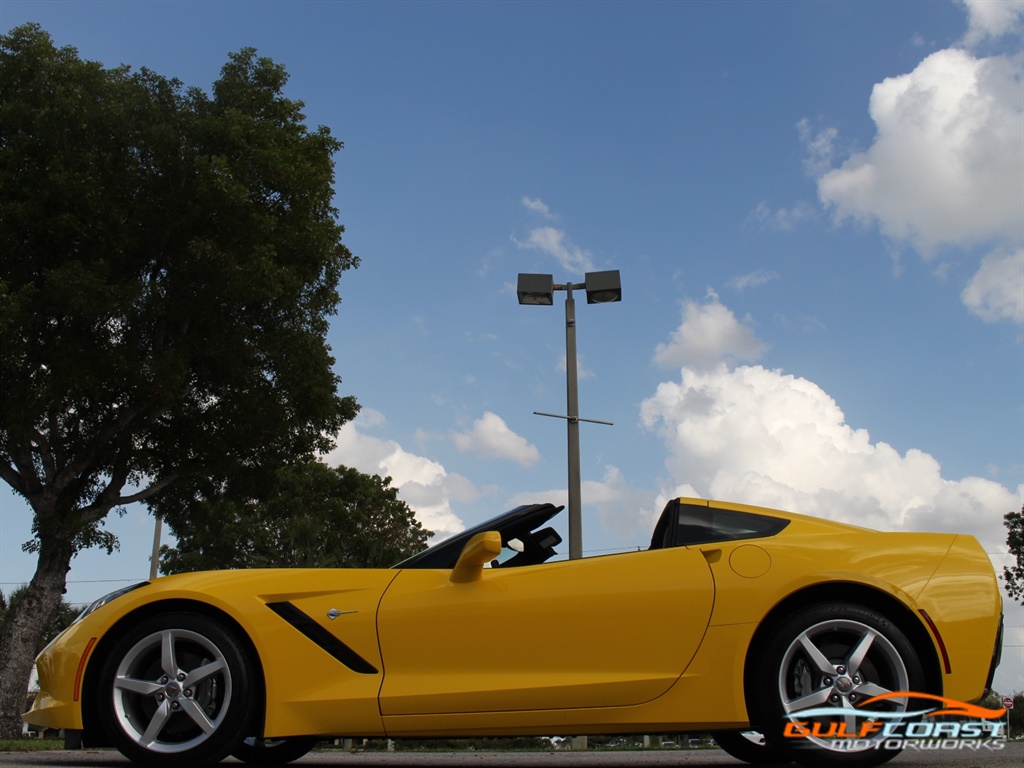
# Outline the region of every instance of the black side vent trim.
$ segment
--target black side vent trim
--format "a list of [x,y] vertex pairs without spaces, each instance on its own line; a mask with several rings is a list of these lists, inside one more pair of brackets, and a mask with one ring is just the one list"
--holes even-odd
[[377,674],[378,670],[371,664],[320,625],[316,621],[289,602],[266,603],[268,607],[310,640],[348,668],[359,674]]

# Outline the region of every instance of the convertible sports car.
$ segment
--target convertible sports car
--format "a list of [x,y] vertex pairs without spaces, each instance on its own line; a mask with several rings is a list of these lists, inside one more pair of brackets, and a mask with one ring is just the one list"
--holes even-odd
[[[253,763],[288,762],[325,737],[431,737],[713,732],[722,748],[748,762],[798,761],[810,765],[871,766],[894,755],[890,738],[880,745],[877,723],[917,712],[911,692],[972,702],[984,696],[998,660],[1002,619],[996,579],[988,558],[973,536],[949,534],[885,533],[795,514],[695,498],[669,502],[645,551],[549,562],[561,537],[546,523],[562,509],[545,503],[520,507],[426,550],[388,570],[260,570],[193,573],[165,577],[114,592],[91,605],[37,660],[41,692],[24,720],[38,726],[66,729],[69,746],[112,744],[134,761],[153,766],[207,765],[231,754]],[[787,727],[814,709],[832,728],[798,740]],[[850,710],[872,698],[876,702],[863,717]]]

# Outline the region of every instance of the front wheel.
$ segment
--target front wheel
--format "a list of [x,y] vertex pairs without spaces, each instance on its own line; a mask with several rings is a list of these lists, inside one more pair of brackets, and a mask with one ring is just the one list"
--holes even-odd
[[925,678],[919,658],[904,633],[878,611],[854,604],[835,603],[812,606],[796,612],[776,629],[767,645],[757,674],[759,707],[755,716],[771,747],[781,750],[798,763],[816,768],[871,768],[892,759],[901,750],[886,748],[892,740],[884,737],[882,725],[900,721],[901,714],[912,710],[910,696],[886,697],[858,710],[865,701],[897,692],[925,692]]
[[160,768],[207,765],[221,761],[252,729],[254,719],[253,692],[249,682],[257,672],[236,636],[219,622],[195,613],[177,612],[143,618],[116,642],[101,671],[98,708],[101,721],[114,746],[130,760]]

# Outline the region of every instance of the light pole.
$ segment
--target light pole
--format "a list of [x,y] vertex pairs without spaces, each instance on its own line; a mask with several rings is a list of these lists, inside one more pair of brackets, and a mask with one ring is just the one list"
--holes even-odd
[[154,514],[155,521],[154,534],[150,567],[150,580],[154,580],[158,577],[162,519],[159,515]]
[[586,289],[588,304],[617,302],[621,300],[621,282],[618,270],[586,273],[584,284],[553,284],[553,275],[519,273],[517,291],[519,303],[527,305],[553,305],[555,290],[566,291],[565,314],[566,338],[567,413],[563,415],[539,412],[534,414],[565,419],[567,423],[569,559],[582,558],[581,479],[579,442],[579,421],[609,425],[611,422],[580,418],[578,412],[578,380],[574,289]]

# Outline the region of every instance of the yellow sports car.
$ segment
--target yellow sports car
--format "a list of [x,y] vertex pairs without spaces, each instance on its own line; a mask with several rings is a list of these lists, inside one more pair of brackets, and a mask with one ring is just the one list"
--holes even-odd
[[922,714],[910,692],[973,703],[986,693],[999,657],[1002,602],[991,564],[976,540],[968,535],[878,532],[813,517],[706,500],[675,499],[663,511],[648,550],[549,563],[561,538],[547,523],[562,509],[545,503],[520,507],[426,550],[389,570],[253,570],[179,574],[121,589],[95,602],[37,658],[41,693],[24,719],[37,726],[67,729],[69,746],[112,744],[133,761],[156,766],[202,765],[233,755],[254,763],[288,762],[327,737],[441,737],[712,732],[725,750],[751,763],[794,759],[810,765],[871,766],[890,758],[900,746],[879,725]]

